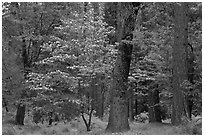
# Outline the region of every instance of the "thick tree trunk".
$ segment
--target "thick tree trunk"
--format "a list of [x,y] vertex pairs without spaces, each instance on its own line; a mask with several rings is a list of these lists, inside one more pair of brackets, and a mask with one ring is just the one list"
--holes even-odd
[[186,3],[175,3],[175,18],[174,31],[175,31],[173,50],[173,80],[172,84],[173,96],[173,101],[172,120],[172,124],[176,125],[181,124],[182,121],[181,117],[185,114],[184,111],[185,107],[184,102],[184,97],[183,90],[181,86],[182,83],[187,79],[186,72],[186,63],[185,58],[186,60],[186,54],[185,50],[187,45],[187,31],[188,27],[187,26]]
[[[159,101],[159,93],[158,89],[156,89],[154,90],[149,92],[149,99],[148,97],[149,101],[148,99],[149,104],[148,102],[149,106],[148,110],[149,114],[149,122],[161,122],[161,117],[159,107],[159,103],[158,105]],[[156,88],[158,88],[157,86]]]
[[[113,87],[111,93],[110,109],[108,127],[107,125],[106,131],[109,132],[121,132],[126,131],[130,129],[128,121],[128,103],[127,86],[126,88],[128,77],[130,64],[131,58],[132,49],[132,45],[127,44],[123,43],[120,42],[118,52],[118,54],[114,70],[113,83]],[[121,33],[120,31],[119,34]]]
[[131,57],[132,45],[128,45],[123,43],[119,45],[118,57],[117,58],[116,65],[114,69],[113,84],[113,89],[111,93],[110,111],[109,116],[109,122],[106,130],[112,132],[121,132],[126,131],[130,129],[128,121],[128,100],[127,89],[126,84],[127,86],[127,80],[129,72],[130,63]]
[[16,124],[20,125],[24,125],[25,111],[25,104],[21,103],[19,104],[18,104],[17,108],[16,117],[15,122],[16,120]]
[[[122,39],[131,41],[132,39],[132,33],[135,27],[135,19],[133,15],[128,15],[128,17],[124,18],[124,11],[128,10],[128,6],[127,3],[117,3],[117,25],[116,30],[117,42],[119,43],[118,48],[118,52],[113,73],[113,81],[112,90],[110,93],[110,108],[108,125],[106,129],[107,132],[122,132],[127,131],[130,129],[128,119],[128,100],[129,96],[127,90],[129,70],[130,66],[132,50],[132,44],[126,43],[122,41]],[[131,3],[129,3],[130,5],[131,7]]]
[[121,20],[121,11],[119,11],[123,8],[121,7],[121,3],[118,3],[117,10],[117,30],[116,34],[118,34],[118,39],[117,41],[119,42],[117,59],[115,64],[113,78],[113,87],[111,93],[110,108],[108,125],[106,129],[107,132],[122,132],[127,131],[130,129],[128,121],[128,103],[127,90],[127,86],[126,88],[128,77],[130,64],[131,58],[132,49],[132,45],[126,44],[121,42],[123,35],[123,24]]

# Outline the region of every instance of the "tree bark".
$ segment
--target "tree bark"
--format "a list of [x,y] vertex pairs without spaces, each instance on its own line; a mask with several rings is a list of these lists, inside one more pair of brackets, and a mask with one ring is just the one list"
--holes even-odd
[[[188,42],[187,55],[186,59],[187,61],[187,71],[188,69],[187,74],[188,80],[191,84],[195,84],[194,81],[194,70],[195,62],[194,64],[195,59],[195,55],[194,54],[192,44],[191,46]],[[192,91],[193,93],[193,89],[190,89],[190,95],[187,95],[186,97],[187,111],[189,119],[191,119],[193,104],[194,106],[193,102],[192,97],[193,99]],[[189,48],[190,46],[190,50]]]
[[118,52],[113,73],[113,79],[112,90],[110,93],[110,108],[108,125],[106,129],[107,132],[122,132],[130,130],[128,119],[128,98],[129,96],[127,91],[128,79],[129,72],[131,59],[132,49],[132,44],[124,42],[121,40],[126,40],[131,41],[132,39],[132,33],[135,27],[135,22],[134,13],[129,15],[124,18],[125,13],[124,15],[123,11],[128,13],[128,7],[131,6],[135,6],[130,4],[132,3],[117,3],[117,19],[117,25],[116,30],[117,42],[119,43],[118,48]]
[[134,119],[134,112],[133,107],[134,109],[133,105],[134,107],[134,98],[133,89],[133,85],[134,84],[130,83],[129,93],[128,102],[128,113],[129,121],[133,121]]
[[[26,42],[24,38],[22,41],[22,56],[23,62],[24,74],[24,78],[26,81],[28,72],[27,70],[27,67],[30,67],[28,55],[26,51]],[[20,102],[17,106],[16,119],[16,123],[21,125],[25,125],[24,124],[23,121],[24,123],[25,113],[25,109],[26,105],[21,103]],[[19,94],[22,94],[20,95],[22,99],[25,98],[26,98],[26,93],[25,91],[21,91],[23,92]],[[22,116],[19,115],[23,114],[22,115]]]
[[148,105],[149,103],[148,113],[149,111],[149,122],[162,122],[161,119],[161,117],[159,107],[159,92],[157,88],[158,88],[157,86],[155,90],[154,88],[154,90],[149,92],[148,95],[149,93],[148,103],[149,101]]
[[24,125],[25,111],[25,104],[19,103],[17,107],[16,117],[16,121],[15,119],[17,125]]
[[132,49],[132,45],[126,44],[121,42],[123,35],[123,24],[121,20],[121,14],[122,14],[120,10],[122,9],[121,4],[122,3],[118,3],[117,8],[117,30],[116,34],[118,34],[117,40],[118,44],[119,42],[117,59],[116,61],[113,74],[113,87],[111,93],[110,109],[109,116],[109,120],[108,125],[106,129],[107,132],[122,132],[127,131],[130,129],[128,121],[128,109],[127,86],[126,88],[128,78]]
[[135,115],[138,115],[138,104],[137,97],[135,97],[134,107],[135,105],[134,109],[135,107]]
[[131,54],[131,49],[130,45],[123,44],[119,44],[120,47],[117,59],[115,68],[114,68],[113,87],[113,89],[111,93],[110,110],[109,117],[109,122],[106,130],[112,132],[121,132],[126,131],[130,129],[128,121],[128,109],[127,107],[128,103],[127,86],[126,88],[130,64]]
[[172,84],[173,96],[173,100],[172,119],[172,124],[176,125],[181,124],[182,121],[181,117],[185,114],[184,111],[185,106],[184,103],[184,97],[183,90],[181,86],[181,84],[185,81],[183,80],[187,80],[186,71],[186,54],[185,50],[187,45],[187,29],[188,29],[187,25],[188,21],[187,23],[186,7],[187,9],[186,3],[176,3],[175,6],[175,17],[174,32],[174,36],[173,55],[173,80]]

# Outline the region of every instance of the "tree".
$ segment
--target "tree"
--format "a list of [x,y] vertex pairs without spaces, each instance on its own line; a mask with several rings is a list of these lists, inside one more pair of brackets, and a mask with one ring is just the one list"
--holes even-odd
[[[60,98],[66,100],[72,100],[69,98],[64,99],[65,95],[69,95],[76,99],[80,100],[80,105],[85,106],[81,112],[81,115],[84,116],[87,114],[90,116],[90,120],[87,122],[84,121],[87,127],[87,130],[91,130],[91,118],[93,110],[100,111],[95,103],[100,102],[98,101],[96,102],[96,98],[91,95],[93,94],[100,97],[104,94],[97,91],[96,87],[96,83],[92,84],[92,80],[94,83],[94,77],[99,77],[97,76],[104,75],[105,77],[109,76],[112,69],[112,63],[114,60],[115,55],[115,51],[114,47],[107,44],[108,43],[107,34],[113,29],[107,25],[103,20],[103,3],[99,3],[98,9],[99,15],[95,16],[92,3],[68,3],[71,5],[76,7],[75,12],[68,14],[70,15],[63,14],[61,15],[62,25],[61,25],[55,29],[55,33],[50,35],[52,36],[49,40],[49,42],[42,45],[42,50],[41,55],[37,62],[35,62],[35,69],[34,73],[30,73],[29,77],[29,81],[32,85],[33,89],[37,91],[41,88],[40,92],[43,93],[32,99],[34,100],[43,101],[46,95],[46,101],[51,102],[40,110],[43,110],[47,111],[46,108],[52,106],[53,108],[63,110],[59,113],[63,113],[68,110],[59,109],[57,105],[54,106],[53,104],[64,104],[59,102]],[[82,85],[81,83],[82,90],[77,90],[78,85],[76,81],[81,79]],[[83,90],[86,88],[92,89],[86,94]],[[83,94],[83,98],[79,97],[75,97],[79,94]],[[53,93],[54,94],[47,94],[47,90]],[[37,109],[40,106],[36,106]],[[68,115],[70,113],[65,113]]]
[[[21,63],[23,67],[24,68],[21,68],[24,74],[24,79],[23,83],[25,84],[28,79],[28,75],[38,58],[40,54],[42,45],[47,42],[47,38],[53,31],[54,27],[58,26],[60,23],[58,16],[56,14],[56,9],[51,10],[46,7],[49,7],[44,3],[22,3],[12,2],[10,3],[4,3],[5,8],[3,16],[3,31],[5,31],[6,32],[8,37],[10,37],[10,42],[13,47],[20,48],[20,50],[15,52],[20,55],[20,57]],[[14,101],[21,102],[21,103],[17,105],[16,123],[22,125],[23,125],[24,121],[23,123],[25,112],[25,105],[27,97],[27,91],[29,86],[25,85],[21,90],[21,92],[17,93],[16,91],[16,93],[20,97]],[[57,5],[51,5],[48,6],[50,6],[56,7],[55,6]],[[50,12],[45,12],[46,10]]]
[[[191,119],[192,112],[201,107],[196,108],[196,106],[200,106],[199,103],[201,101],[199,95],[201,92],[199,89],[200,85],[198,81],[200,81],[199,75],[198,67],[196,67],[200,64],[198,63],[199,57],[198,57],[200,50],[198,50],[198,47],[200,47],[199,37],[201,36],[200,31],[201,31],[200,26],[201,26],[200,23],[202,14],[201,13],[201,7],[200,3],[188,3],[188,45],[186,48],[186,58],[187,72],[188,82],[186,86],[186,90],[185,95],[186,102],[187,116]],[[195,25],[198,27],[194,28],[194,26]],[[197,35],[194,34],[197,33]],[[198,44],[193,44],[196,43]]]
[[106,129],[107,132],[121,132],[126,131],[130,129],[128,121],[128,99],[129,95],[127,91],[127,86],[126,86],[128,81],[129,71],[131,59],[132,49],[132,44],[131,44],[126,41],[131,41],[133,37],[132,38],[132,33],[135,27],[135,20],[136,14],[134,14],[135,12],[133,8],[139,6],[139,4],[137,3],[116,3],[116,14],[117,12],[116,19],[117,23],[116,30],[116,36],[118,44],[118,51],[114,69],[113,72],[113,81],[112,90],[110,94],[110,105],[109,120],[108,125]]
[[[130,75],[136,79],[135,84],[136,85],[134,89],[135,90],[134,95],[136,99],[135,104],[139,107],[135,110],[140,113],[144,110],[149,113],[149,122],[161,122],[161,114],[160,109],[164,108],[168,100],[162,98],[171,98],[170,92],[168,91],[169,87],[171,68],[170,69],[171,64],[170,60],[171,56],[169,56],[171,52],[172,35],[171,24],[171,17],[168,12],[169,5],[162,3],[144,3],[141,9],[141,22],[137,31],[134,31],[135,35],[134,39],[133,58],[131,65]],[[166,119],[163,116],[162,119]]]
[[188,25],[187,18],[187,3],[175,3],[175,17],[174,32],[174,36],[173,55],[173,80],[172,84],[173,96],[173,101],[172,120],[172,124],[176,124],[174,125],[180,124],[182,120],[182,116],[184,116],[185,115],[184,110],[185,106],[184,105],[184,95],[183,91],[182,84],[184,81],[185,80],[187,80],[186,60],[186,49],[188,44],[187,42],[188,40],[187,33],[188,28],[187,23]]

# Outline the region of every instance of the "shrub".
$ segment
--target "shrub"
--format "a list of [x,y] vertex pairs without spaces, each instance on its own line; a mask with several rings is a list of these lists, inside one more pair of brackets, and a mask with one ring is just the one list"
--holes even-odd
[[149,119],[148,113],[146,112],[147,113],[144,112],[142,113],[141,113],[135,117],[135,120],[141,122],[145,123],[145,121]]
[[197,117],[193,118],[193,116],[191,121],[190,121],[186,118],[182,118],[183,122],[182,120],[182,132],[185,133],[192,135],[192,134],[197,135],[201,135],[202,133],[202,118],[195,118]]

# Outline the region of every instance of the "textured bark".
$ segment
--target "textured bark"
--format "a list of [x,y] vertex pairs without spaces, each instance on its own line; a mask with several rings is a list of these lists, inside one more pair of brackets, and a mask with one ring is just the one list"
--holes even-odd
[[113,89],[111,92],[110,110],[109,117],[109,122],[106,130],[112,132],[121,132],[126,131],[130,129],[128,121],[128,100],[127,89],[126,84],[127,86],[127,80],[129,72],[130,63],[131,55],[131,45],[121,44],[120,43],[119,51],[117,59],[114,70],[113,83]]
[[185,114],[184,111],[185,106],[184,99],[183,90],[181,86],[181,85],[187,78],[186,73],[187,75],[186,66],[186,51],[185,51],[187,44],[187,15],[186,10],[187,6],[186,3],[175,3],[175,13],[174,36],[173,55],[173,80],[172,84],[173,96],[173,101],[172,120],[172,124],[176,125],[181,124],[181,119],[184,114]]
[[135,27],[135,18],[131,15],[127,16],[129,17],[124,18],[124,13],[126,9],[129,5],[127,5],[132,3],[117,3],[117,25],[116,30],[117,42],[119,43],[118,48],[118,52],[113,73],[113,79],[112,90],[110,93],[110,108],[108,125],[106,129],[107,132],[122,132],[127,131],[130,129],[128,121],[128,98],[129,96],[127,90],[129,70],[130,66],[132,50],[132,44],[125,43],[121,40],[132,40],[132,35],[131,35]]
[[121,14],[120,12],[121,8],[121,3],[118,3],[117,10],[117,20],[118,18],[117,25],[117,30],[118,38],[117,42],[119,42],[118,52],[117,59],[115,64],[113,80],[113,87],[111,93],[110,109],[109,116],[109,120],[108,125],[106,129],[107,132],[121,132],[126,131],[130,129],[128,121],[128,101],[126,88],[129,71],[131,56],[131,49],[130,45],[125,44],[121,42],[123,35],[123,27],[124,27],[121,21],[120,22],[121,16],[120,18]]
[[159,107],[159,103],[158,105],[159,101],[159,93],[158,89],[156,89],[150,92],[149,93],[149,99],[148,97],[149,101],[148,99],[149,104],[148,102],[149,106],[148,110],[149,114],[149,122],[161,122],[161,117]]

